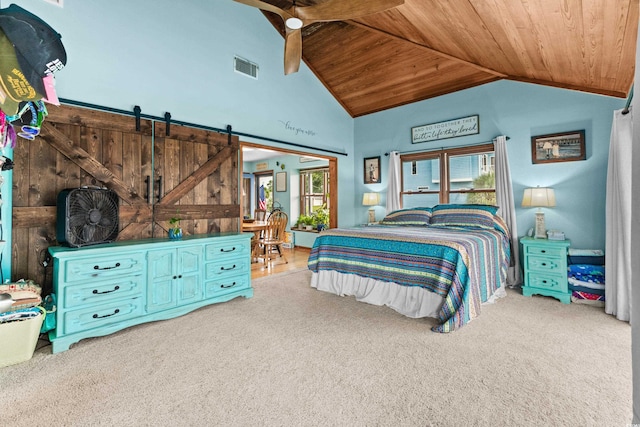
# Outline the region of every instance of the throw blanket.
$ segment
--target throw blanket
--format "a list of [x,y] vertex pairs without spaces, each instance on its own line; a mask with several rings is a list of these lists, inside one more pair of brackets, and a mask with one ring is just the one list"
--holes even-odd
[[353,274],[406,286],[419,286],[444,298],[444,303],[438,315],[440,324],[431,328],[437,332],[449,332],[461,327],[479,314],[481,305],[505,282],[510,256],[509,242],[505,235],[496,230],[430,227],[374,226],[350,229],[330,229],[322,232],[316,240],[309,256],[308,266],[311,271],[332,270],[347,274]]

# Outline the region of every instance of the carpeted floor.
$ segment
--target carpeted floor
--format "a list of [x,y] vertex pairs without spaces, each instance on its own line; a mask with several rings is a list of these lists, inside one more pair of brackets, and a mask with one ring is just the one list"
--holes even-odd
[[444,335],[431,332],[432,319],[408,319],[387,308],[360,303],[352,297],[339,297],[309,288],[309,271],[296,271],[254,281],[255,296],[206,307],[172,320],[140,325],[105,337],[82,340],[65,352],[52,355],[48,346],[38,349],[30,361],[0,369],[0,425],[15,426],[197,426],[568,426],[625,426],[632,418],[631,347],[630,326],[593,307],[575,304],[564,305],[548,297],[525,298],[514,290],[496,304],[483,307],[481,316],[459,331]]

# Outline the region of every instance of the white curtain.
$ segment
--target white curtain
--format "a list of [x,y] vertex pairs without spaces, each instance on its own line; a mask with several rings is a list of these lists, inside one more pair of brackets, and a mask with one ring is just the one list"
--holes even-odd
[[631,232],[632,210],[632,195],[630,182],[632,178],[632,116],[633,112],[630,108],[628,115],[622,114],[622,110],[614,111],[613,121],[610,142],[606,194],[606,227],[605,266],[606,277],[605,286],[605,312],[614,315],[620,320],[631,321]]
[[497,136],[494,142],[495,160],[495,178],[496,196],[497,204],[500,208],[498,213],[505,221],[511,234],[511,261],[507,277],[507,285],[514,287],[522,282],[522,273],[520,268],[519,247],[515,208],[510,172],[506,142],[506,136]]
[[401,168],[400,155],[398,151],[393,151],[389,153],[389,171],[388,175],[389,183],[387,191],[386,204],[386,212],[387,214],[395,210],[400,209],[401,205],[400,201],[401,183]]

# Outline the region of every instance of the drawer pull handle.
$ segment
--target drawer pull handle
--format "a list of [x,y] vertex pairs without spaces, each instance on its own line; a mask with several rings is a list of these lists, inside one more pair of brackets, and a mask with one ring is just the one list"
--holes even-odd
[[106,315],[102,316],[100,316],[97,314],[93,314],[93,318],[96,319],[100,318],[104,318],[112,316],[117,314],[121,311],[119,309],[115,309],[115,311],[111,314]]
[[226,285],[222,284],[221,287],[222,288],[230,288],[236,285],[238,283],[234,282],[230,285]]
[[542,249],[544,250],[541,250],[541,253],[546,253],[546,250]]
[[91,292],[94,294],[107,294],[113,292],[114,292],[120,289],[120,288],[117,284],[112,290],[104,291],[101,292],[96,289],[95,289]]
[[95,265],[94,268],[94,270],[106,270],[113,269],[119,267],[120,267],[121,264],[119,262],[114,265],[115,266],[107,267],[100,267],[99,265]]
[[236,267],[235,263],[231,268],[226,268],[223,266],[219,269],[222,271],[228,271],[232,270],[236,268]]
[[542,266],[546,266],[547,264],[548,263],[543,263],[545,262],[541,263]]
[[219,252],[232,252],[236,250],[236,247],[231,248],[233,249],[227,250],[223,248],[219,250],[221,251]]

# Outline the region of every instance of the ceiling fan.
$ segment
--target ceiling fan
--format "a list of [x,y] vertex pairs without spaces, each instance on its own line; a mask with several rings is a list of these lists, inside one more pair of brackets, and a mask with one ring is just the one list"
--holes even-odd
[[367,15],[384,11],[404,4],[404,0],[329,0],[310,6],[296,7],[294,0],[291,9],[282,9],[273,5],[260,0],[233,0],[240,3],[278,14],[283,20],[285,24],[285,46],[284,67],[285,75],[297,72],[302,58],[302,28],[317,22],[343,21],[360,17]]

